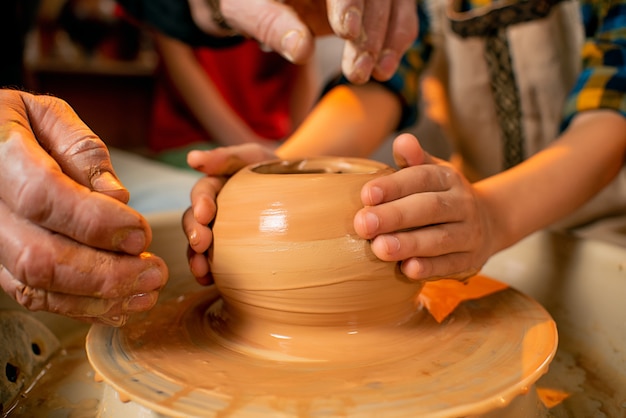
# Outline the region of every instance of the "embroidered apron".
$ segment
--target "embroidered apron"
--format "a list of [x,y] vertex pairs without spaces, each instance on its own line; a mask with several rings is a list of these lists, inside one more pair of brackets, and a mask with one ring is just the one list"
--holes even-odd
[[[572,0],[506,1],[487,2],[486,6],[466,12],[460,11],[460,1],[431,0],[428,4],[432,18],[433,39],[436,51],[430,72],[442,85],[445,92],[443,100],[448,113],[447,125],[442,128],[451,138],[454,151],[452,159],[473,182],[513,166],[544,148],[558,136],[564,102],[581,69],[580,53],[584,38],[578,2]],[[590,202],[567,219],[559,223],[560,227],[575,226],[609,214],[626,213],[626,169],[622,169],[618,177]]]

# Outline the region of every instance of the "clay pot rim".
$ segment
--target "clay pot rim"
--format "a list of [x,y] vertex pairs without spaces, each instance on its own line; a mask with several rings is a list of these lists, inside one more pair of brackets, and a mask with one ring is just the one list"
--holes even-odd
[[324,174],[333,175],[359,174],[368,175],[382,171],[393,169],[386,164],[378,161],[365,158],[330,156],[317,156],[313,157],[308,157],[288,159],[273,159],[251,164],[243,169],[253,173],[265,175],[273,174],[277,175],[292,174],[305,175],[309,174],[314,175]]

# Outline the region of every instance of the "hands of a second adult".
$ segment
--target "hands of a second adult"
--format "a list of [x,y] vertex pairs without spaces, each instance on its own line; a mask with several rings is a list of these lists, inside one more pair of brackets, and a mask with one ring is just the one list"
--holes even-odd
[[191,196],[191,207],[186,210],[183,216],[183,229],[189,241],[188,255],[190,270],[199,283],[205,285],[212,283],[212,278],[207,257],[207,252],[213,241],[211,224],[216,214],[217,208],[216,203],[217,195],[228,178],[246,165],[276,158],[272,148],[266,147],[253,143],[234,146],[217,148],[209,151],[193,151],[189,153],[187,158],[189,166],[207,175],[199,180],[192,189]]
[[151,240],[151,231],[145,219],[125,204],[129,197],[128,192],[115,177],[105,144],[86,127],[64,101],[48,96],[36,96],[12,90],[0,90],[0,195],[0,286],[20,304],[31,310],[45,310],[88,321],[122,325],[130,313],[147,310],[155,304],[160,290],[167,280],[167,268],[161,259],[145,251]]
[[401,58],[417,36],[418,24],[415,0],[285,0],[281,2],[269,0],[251,2],[239,0],[220,0],[222,14],[229,25],[239,32],[253,37],[283,55],[292,62],[301,63],[312,56],[314,49],[314,36],[334,34],[346,40],[342,61],[342,71],[351,82],[361,84],[369,80],[371,76],[382,81],[389,79],[396,71]]
[[361,197],[365,207],[358,212],[354,221],[355,230],[363,238],[372,240],[371,247],[375,255],[384,261],[401,261],[401,269],[406,276],[416,280],[444,278],[464,279],[478,272],[487,260],[495,251],[491,245],[490,219],[479,192],[452,165],[427,154],[412,135],[404,134],[395,139],[393,150],[396,162],[401,169],[394,173],[371,181],[363,187]]

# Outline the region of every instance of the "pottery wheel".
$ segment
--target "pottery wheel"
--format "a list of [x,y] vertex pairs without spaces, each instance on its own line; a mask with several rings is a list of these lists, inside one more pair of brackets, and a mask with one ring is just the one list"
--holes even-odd
[[[514,398],[526,392],[546,370],[556,350],[557,336],[556,325],[548,313],[534,300],[515,290],[509,288],[479,299],[465,301],[441,324],[424,311],[407,327],[381,335],[380,347],[373,357],[363,356],[361,352],[345,352],[345,361],[309,362],[255,355],[254,350],[240,350],[242,344],[224,344],[224,338],[214,328],[219,326],[220,297],[213,286],[160,302],[152,311],[133,317],[122,329],[95,325],[87,336],[87,355],[96,372],[121,395],[154,411],[169,416],[231,416],[246,417],[309,416],[313,417],[352,416],[410,416],[429,417],[477,415],[505,406]],[[372,347],[364,346],[359,351],[366,352]]]

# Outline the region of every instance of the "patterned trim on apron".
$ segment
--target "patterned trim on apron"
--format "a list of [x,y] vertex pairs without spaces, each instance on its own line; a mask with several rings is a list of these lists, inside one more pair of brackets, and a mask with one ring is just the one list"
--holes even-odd
[[485,57],[488,67],[499,126],[502,134],[503,148],[503,169],[507,169],[516,165],[523,161],[526,156],[524,148],[524,135],[522,123],[522,106],[511,58],[511,53],[506,30],[508,26],[515,24],[543,18],[547,16],[555,5],[564,0],[542,0],[498,1],[489,6],[465,12],[461,11],[461,0],[451,1],[448,11],[452,31],[464,38],[475,36],[484,37],[486,42]]
[[495,35],[501,29],[514,24],[530,21],[546,17],[550,12],[553,6],[565,0],[523,0],[517,1],[513,0],[499,1],[494,1],[491,5],[471,10],[465,12],[461,11],[461,0],[455,0],[450,3],[448,11],[452,31],[462,37]]

